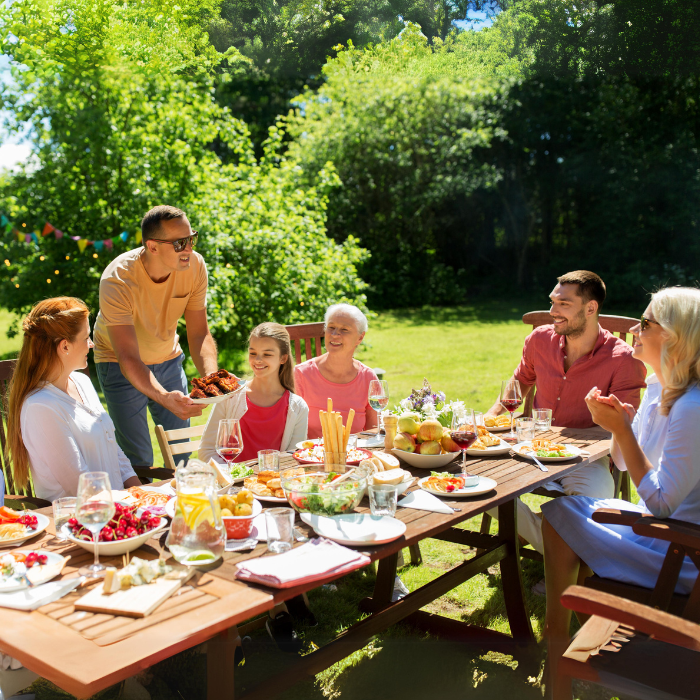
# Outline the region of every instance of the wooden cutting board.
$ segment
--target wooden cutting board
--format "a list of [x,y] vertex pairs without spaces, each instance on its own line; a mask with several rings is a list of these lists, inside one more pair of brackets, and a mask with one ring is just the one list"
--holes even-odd
[[170,580],[159,578],[149,584],[133,587],[110,594],[103,594],[103,584],[99,584],[75,603],[75,610],[85,611],[132,617],[146,617],[180,588],[183,582],[182,580]]

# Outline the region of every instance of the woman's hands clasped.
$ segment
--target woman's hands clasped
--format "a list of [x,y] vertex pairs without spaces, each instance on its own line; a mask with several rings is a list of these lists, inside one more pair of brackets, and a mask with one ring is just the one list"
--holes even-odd
[[597,387],[593,387],[586,397],[585,400],[591,414],[594,422],[604,429],[614,434],[627,430],[631,430],[631,425],[636,413],[634,407],[630,404],[620,402],[618,398],[612,394],[606,397],[602,396],[601,392]]

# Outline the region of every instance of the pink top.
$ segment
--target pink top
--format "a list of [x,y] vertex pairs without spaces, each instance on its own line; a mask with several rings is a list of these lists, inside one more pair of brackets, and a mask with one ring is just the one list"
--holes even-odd
[[583,398],[596,385],[603,395],[615,394],[620,401],[629,403],[637,409],[640,403],[640,391],[645,386],[646,366],[632,356],[632,346],[599,326],[598,340],[590,353],[580,358],[565,372],[564,368],[565,352],[565,336],[556,333],[552,325],[545,325],[537,328],[526,338],[521,361],[513,376],[524,385],[536,385],[534,408],[552,408],[552,424],[559,427],[588,428],[595,425]]
[[240,420],[244,448],[241,453],[234,461],[241,462],[251,459],[257,459],[259,450],[268,449],[280,450],[288,414],[290,393],[286,390],[282,397],[274,405],[267,407],[262,407],[253,403],[246,396],[247,410]]
[[319,410],[327,410],[327,398],[333,399],[333,410],[341,412],[344,426],[346,424],[349,410],[353,408],[355,412],[352,428],[353,433],[364,430],[368,411],[373,412],[368,402],[369,383],[377,378],[374,371],[358,361],[359,369],[357,376],[351,382],[343,384],[331,382],[323,377],[317,365],[317,357],[295,366],[295,391],[305,400],[309,407],[308,434],[309,439],[322,437],[322,433]]

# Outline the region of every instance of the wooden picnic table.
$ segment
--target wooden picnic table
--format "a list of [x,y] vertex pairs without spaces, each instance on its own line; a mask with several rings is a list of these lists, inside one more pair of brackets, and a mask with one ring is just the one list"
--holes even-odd
[[[591,456],[566,462],[548,464],[550,471],[543,474],[532,462],[516,455],[490,459],[468,458],[469,472],[494,479],[498,485],[490,494],[444,501],[461,511],[448,515],[399,507],[396,516],[408,526],[403,537],[385,545],[361,549],[379,566],[373,596],[363,601],[362,610],[372,613],[325,646],[300,659],[280,677],[268,679],[243,696],[247,699],[272,697],[300,680],[310,677],[362,647],[376,634],[402,620],[436,633],[526,658],[535,641],[525,603],[521,577],[515,498],[609,453],[609,435],[598,428],[582,430],[554,429],[542,436],[587,448]],[[78,590],[31,613],[0,608],[0,650],[22,662],[26,667],[78,697],[86,698],[179,652],[208,641],[208,698],[234,698],[234,653],[238,638],[237,625],[288,599],[338,578],[334,576],[302,586],[278,590],[237,580],[235,563],[266,553],[264,543],[249,553],[225,553],[220,565],[200,574],[148,617],[140,619],[75,611],[74,604],[85,591]],[[512,636],[420,611],[424,606],[498,562]],[[392,604],[391,599],[400,550],[430,537],[478,549],[473,557]],[[77,569],[92,559],[91,553],[55,537],[52,527],[38,539],[25,544],[23,548],[44,548],[72,556],[61,576],[77,576]],[[495,506],[499,512],[499,534],[492,537],[454,526]],[[154,558],[165,544],[164,532],[134,554]],[[297,465],[291,456],[282,458],[280,466]],[[425,476],[427,472],[404,466],[416,476]],[[369,511],[364,500],[358,511]],[[310,531],[302,522],[299,527]]]

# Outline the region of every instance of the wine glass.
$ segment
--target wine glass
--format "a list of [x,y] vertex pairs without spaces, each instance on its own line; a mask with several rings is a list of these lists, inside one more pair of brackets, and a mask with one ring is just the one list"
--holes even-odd
[[79,523],[92,533],[94,546],[94,561],[93,565],[81,568],[78,572],[82,575],[94,578],[104,576],[106,567],[99,563],[98,546],[99,536],[101,531],[113,517],[115,509],[109,476],[106,472],[85,472],[80,475],[78,484],[75,516]]
[[[241,453],[243,449],[243,441],[240,422],[240,419],[223,419],[219,421],[217,434],[216,447],[216,451],[219,455],[226,463],[228,467]],[[231,487],[230,493],[239,490]]]
[[390,396],[389,394],[388,383],[386,380],[371,380],[368,392],[368,400],[371,407],[377,412],[379,419],[379,433],[384,433],[383,417],[382,412],[387,408]]
[[474,409],[461,407],[454,407],[453,411],[450,436],[453,441],[459,446],[462,453],[462,460],[461,469],[462,473],[466,473],[466,450],[476,441],[478,434]]
[[508,441],[514,441],[518,439],[513,429],[514,412],[522,403],[522,394],[519,381],[511,378],[502,382],[500,397],[500,404],[510,412],[510,432],[503,435],[502,438]]

